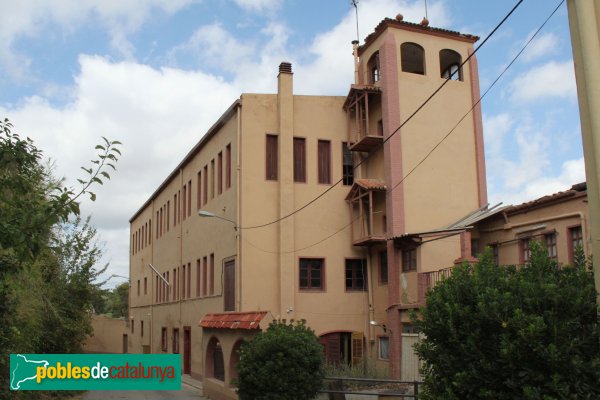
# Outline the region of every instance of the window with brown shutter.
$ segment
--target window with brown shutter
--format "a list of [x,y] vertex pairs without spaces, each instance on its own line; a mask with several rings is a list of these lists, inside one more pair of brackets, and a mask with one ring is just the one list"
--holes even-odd
[[231,150],[231,144],[226,145],[226,165],[225,188],[227,189],[231,187],[231,162],[232,164],[231,155],[232,157]]
[[187,185],[184,185],[183,188],[183,194],[182,198],[183,206],[182,204],[183,212],[183,220],[185,220],[187,216],[187,206],[186,208],[187,202]]
[[331,184],[331,150],[330,141],[322,140],[318,140],[318,183],[323,184]]
[[278,180],[278,137],[275,135],[266,135],[266,180]]
[[293,144],[294,178],[294,182],[306,182],[306,140],[303,138],[296,138],[296,136],[293,140]]
[[201,191],[202,183],[202,175],[201,171],[198,171],[197,176],[197,209],[199,210],[202,206],[202,199],[201,195],[202,195]]
[[178,225],[177,224],[177,210],[178,198],[177,194],[174,194],[174,208],[173,206],[174,212],[174,226]]
[[189,180],[188,185],[188,199],[187,214],[189,218],[191,215],[191,210],[192,188],[192,182],[193,181]]
[[224,311],[235,311],[235,260],[230,260],[232,261],[227,261],[224,265]]
[[203,191],[203,204],[206,204],[208,201],[208,165],[205,165],[204,168],[204,172]]
[[354,183],[354,173],[353,156],[346,142],[342,142],[342,159],[343,163],[342,168],[343,177],[342,181],[343,185],[350,186]]
[[210,192],[210,198],[213,199],[215,195],[215,161],[213,158],[211,161],[211,173]]
[[222,152],[218,152],[217,171],[217,194],[221,194],[222,192],[222,184],[223,164],[223,159]]
[[213,295],[214,293],[214,259],[215,261],[214,253],[210,253],[210,259],[209,280],[208,285],[209,283],[209,295]]

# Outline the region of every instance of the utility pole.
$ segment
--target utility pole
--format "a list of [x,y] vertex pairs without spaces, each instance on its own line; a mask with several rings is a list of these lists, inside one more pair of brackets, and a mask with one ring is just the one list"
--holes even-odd
[[600,306],[600,111],[600,0],[567,0],[568,11],[575,68],[581,124],[581,129],[584,152],[590,222],[592,253],[596,258],[594,265],[595,284],[597,295],[597,302]]

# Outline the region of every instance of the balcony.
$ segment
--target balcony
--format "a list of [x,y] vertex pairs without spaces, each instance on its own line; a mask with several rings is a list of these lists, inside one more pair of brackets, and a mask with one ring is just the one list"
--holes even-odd
[[356,179],[346,198],[349,205],[352,221],[352,241],[355,246],[367,246],[379,243],[386,243],[385,199],[386,187],[382,180],[376,179]]
[[418,273],[418,302],[424,304],[425,302],[425,296],[428,291],[437,285],[440,281],[449,277],[452,273],[452,267],[439,270],[421,273]]
[[352,85],[343,107],[347,115],[348,139],[349,147],[350,151],[369,152],[379,147],[383,142],[383,130],[381,100],[381,90],[378,86],[362,85]]

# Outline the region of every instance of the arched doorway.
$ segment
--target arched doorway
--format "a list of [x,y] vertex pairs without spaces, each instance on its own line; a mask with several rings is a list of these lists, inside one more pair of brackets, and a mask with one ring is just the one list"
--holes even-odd
[[226,380],[225,379],[225,373],[223,353],[222,347],[220,342],[216,337],[212,337],[209,342],[207,347],[205,369],[206,376],[212,378],[222,381]]
[[237,366],[240,360],[240,352],[241,346],[244,342],[244,340],[240,338],[234,345],[231,352],[229,366],[229,381],[231,386],[236,386],[231,383],[238,377]]

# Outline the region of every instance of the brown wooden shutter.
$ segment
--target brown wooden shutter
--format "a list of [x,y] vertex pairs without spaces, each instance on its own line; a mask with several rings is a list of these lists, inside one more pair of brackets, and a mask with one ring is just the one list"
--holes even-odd
[[331,184],[331,177],[330,150],[330,141],[320,140],[318,142],[318,177],[319,183],[324,184]]
[[340,360],[340,333],[332,333],[330,334],[326,334],[319,338],[319,343],[323,346],[325,357],[326,362],[329,364],[335,365],[339,364]]
[[278,163],[278,137],[274,135],[266,135],[266,180],[278,180],[278,173],[277,169]]
[[293,153],[294,161],[294,182],[306,182],[306,163],[305,138],[294,138],[293,142],[293,146],[294,154]]
[[224,268],[224,311],[235,311],[235,261],[232,260],[225,263]]
[[364,334],[361,332],[353,332],[351,336],[352,348],[352,365],[356,365],[360,363],[363,359],[364,345]]

